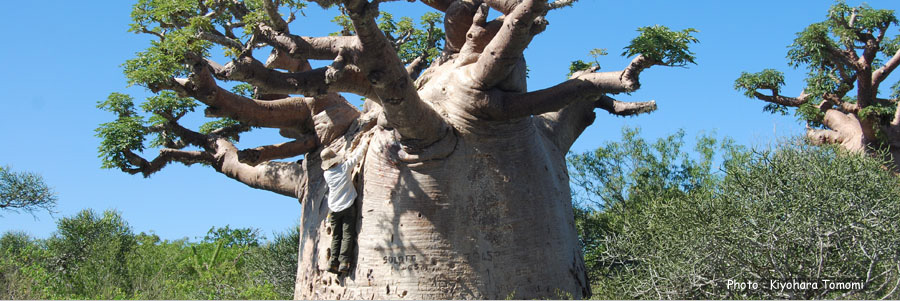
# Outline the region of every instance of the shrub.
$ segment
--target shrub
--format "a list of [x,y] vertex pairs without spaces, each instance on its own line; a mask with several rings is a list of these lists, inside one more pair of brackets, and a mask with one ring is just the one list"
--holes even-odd
[[[815,147],[794,142],[773,149],[748,151],[737,148],[727,148],[721,174],[701,170],[710,175],[708,184],[688,189],[677,189],[681,193],[644,196],[632,194],[603,208],[580,213],[579,225],[593,225],[592,244],[586,246],[586,259],[592,271],[595,296],[601,298],[682,299],[807,298],[900,298],[897,286],[900,275],[900,227],[896,221],[900,218],[900,179],[882,168],[884,161],[825,147]],[[771,281],[819,281],[824,279],[857,281],[866,284],[862,290],[783,290],[770,288]],[[639,191],[645,183],[678,183],[679,179],[654,176],[657,181],[633,181],[632,191]],[[730,281],[759,283],[759,289],[736,289],[725,286]]]

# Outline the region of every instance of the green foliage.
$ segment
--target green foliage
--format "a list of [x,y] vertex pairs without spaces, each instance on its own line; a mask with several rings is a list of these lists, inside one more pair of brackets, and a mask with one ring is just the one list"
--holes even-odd
[[900,80],[891,87],[892,92],[891,97],[895,99],[900,99]]
[[893,38],[888,37],[883,40],[880,46],[883,55],[890,57],[894,55],[898,51],[900,51],[900,35],[898,35]]
[[258,247],[262,238],[256,229],[244,228],[233,229],[227,225],[223,228],[212,227],[202,241],[205,243],[220,243],[229,248],[236,247]]
[[119,93],[111,93],[107,100],[99,103],[97,107],[106,111],[115,113],[118,117],[115,121],[101,124],[95,131],[97,136],[103,140],[98,148],[102,162],[101,168],[126,168],[130,166],[129,162],[126,155],[126,151],[142,151],[144,148],[144,142],[147,131],[144,125],[144,119],[135,112],[134,108],[133,97]]
[[891,104],[881,103],[875,103],[875,104],[865,107],[859,110],[858,114],[862,119],[867,120],[872,120],[882,124],[888,123],[893,117],[896,110],[896,106]]
[[185,77],[190,74],[186,61],[190,57],[197,57],[208,56],[208,50],[212,45],[209,41],[195,39],[199,32],[197,26],[189,26],[175,31],[167,33],[164,40],[151,42],[151,47],[144,51],[137,53],[135,58],[126,61],[122,66],[129,85],[141,85],[150,88],[166,83],[174,77]]
[[172,24],[182,24],[189,23],[190,16],[196,14],[200,2],[187,0],[139,0],[133,7],[131,17],[134,23],[131,24],[130,31],[137,33],[141,32],[142,28],[151,29],[158,32],[165,30],[169,30],[169,28],[151,28],[155,25]]
[[[890,24],[897,25],[898,21],[894,14],[894,10],[874,9],[866,4],[856,7],[849,6],[843,1],[839,1],[830,8],[827,21],[823,23],[831,30],[841,43],[848,44],[859,41],[859,37],[858,33],[865,33],[879,35],[875,32],[884,31]],[[852,27],[849,26],[852,16],[856,17],[852,23]]]
[[392,14],[382,11],[378,21],[378,26],[389,37],[395,39],[398,54],[403,61],[408,62],[413,60],[424,53],[427,53],[427,60],[430,61],[439,55],[441,50],[439,45],[436,47],[431,47],[430,43],[434,41],[442,41],[444,36],[442,29],[438,26],[442,23],[443,18],[440,14],[432,12],[425,13],[421,18],[420,24],[421,28],[417,28],[412,18],[406,17],[402,17],[399,21],[395,21]]
[[29,172],[15,172],[9,167],[4,167],[0,166],[0,209],[14,212],[18,212],[19,210],[33,214],[36,210],[45,210],[49,213],[53,213],[53,209],[56,205],[57,199],[56,193],[48,186],[40,175]]
[[586,70],[594,66],[593,63],[587,63],[582,60],[575,60],[577,61],[572,61],[569,67],[569,71],[567,74],[567,78],[572,76],[574,73],[579,71]]
[[[900,180],[881,167],[885,162],[832,148],[813,147],[799,143],[787,143],[773,150],[749,150],[732,146],[720,148],[725,151],[722,173],[713,173],[707,164],[695,169],[702,185],[667,192],[660,187],[678,187],[683,181],[676,177],[667,178],[665,173],[627,173],[626,179],[614,176],[609,180],[597,177],[593,186],[618,187],[617,183],[628,183],[629,191],[662,191],[654,194],[630,193],[619,199],[611,198],[610,193],[576,182],[585,190],[602,199],[609,196],[613,203],[600,209],[576,209],[576,224],[585,247],[585,258],[597,298],[627,299],[636,298],[712,299],[835,298],[848,291],[811,290],[795,291],[726,289],[725,280],[754,281],[767,288],[769,279],[852,279],[872,282],[863,290],[849,294],[849,298],[897,298],[899,293],[890,289],[900,276],[896,268],[900,261],[896,251],[900,246],[900,226],[895,222],[900,216]],[[596,173],[607,170],[634,170],[633,166],[673,167],[647,144],[638,144],[639,151],[631,151],[625,156],[615,156],[615,152],[603,151],[605,160],[575,168],[588,173],[614,175],[623,173]],[[711,158],[719,151],[709,141],[697,143],[706,146],[700,151],[702,158]],[[669,153],[680,153],[677,139],[671,144]],[[607,145],[600,149],[618,149]]]
[[600,56],[603,56],[609,54],[605,48],[595,48],[588,52],[593,57],[594,61],[589,63],[582,60],[577,60],[570,63],[569,69],[569,73],[567,74],[567,78],[572,76],[575,73],[579,71],[586,70],[595,66],[599,69],[599,64],[598,60]]
[[51,275],[46,266],[50,256],[48,251],[43,243],[32,238],[22,232],[6,232],[0,239],[0,299],[8,300],[19,299],[42,299],[47,298],[48,292],[46,285],[49,282]]
[[[862,45],[861,36],[870,35],[878,36],[878,32],[886,30],[888,26],[898,24],[893,11],[874,9],[864,4],[858,7],[851,7],[842,1],[838,2],[830,8],[827,21],[812,24],[799,33],[789,48],[787,57],[791,66],[795,68],[806,66],[808,71],[806,93],[812,95],[820,95],[841,90],[848,90],[853,87],[844,86],[835,79],[841,78],[839,70],[853,70],[851,66],[847,65],[847,61],[835,54],[843,49],[842,45]],[[898,38],[893,39],[887,38],[879,45],[884,55],[892,56],[898,48]],[[851,25],[851,17],[855,17]]]
[[241,83],[231,88],[231,92],[244,97],[250,98],[254,98],[255,89],[252,85],[245,83]]
[[[199,104],[193,98],[179,97],[176,93],[162,90],[159,94],[149,97],[139,106],[144,113],[149,113],[150,117],[145,119],[135,108],[134,100],[131,96],[119,93],[111,93],[107,99],[98,103],[97,108],[114,113],[117,117],[114,121],[101,124],[95,131],[97,137],[102,139],[98,150],[102,163],[101,168],[129,169],[137,167],[134,162],[129,160],[129,152],[137,153],[143,151],[146,146],[153,147],[165,147],[176,143],[180,136],[175,132],[170,123],[178,120],[188,113],[194,111]],[[207,134],[216,129],[241,124],[237,121],[227,118],[221,118],[200,126],[200,133]],[[234,88],[239,92],[246,87],[239,85]],[[145,145],[146,135],[151,135],[149,144]],[[233,141],[237,141],[237,137],[227,137]]]
[[573,169],[570,173],[573,183],[589,194],[587,201],[598,208],[604,209],[619,204],[629,206],[626,201],[630,199],[641,199],[655,197],[673,197],[683,195],[698,187],[706,186],[711,179],[710,169],[716,148],[729,149],[735,147],[730,139],[719,140],[709,136],[701,136],[695,149],[702,155],[699,159],[692,158],[680,148],[684,145],[684,132],[682,131],[651,143],[641,138],[639,129],[624,128],[622,132],[623,137],[620,142],[611,142],[593,151],[569,156],[568,162]]
[[169,91],[163,91],[159,94],[147,98],[146,102],[142,103],[141,107],[144,112],[151,113],[148,126],[151,127],[160,128],[160,130],[151,131],[154,135],[149,145],[151,147],[158,147],[168,145],[175,141],[177,134],[167,126],[170,120],[177,120],[189,112],[193,112],[199,104],[191,98],[178,97],[176,93]]
[[[403,62],[410,62],[422,54],[426,54],[426,60],[429,62],[440,55],[445,34],[440,25],[443,21],[443,15],[432,12],[425,13],[420,19],[418,28],[411,17],[402,17],[397,21],[391,13],[381,12],[377,20],[378,26],[393,43],[399,57]],[[354,35],[355,31],[351,20],[346,14],[342,14],[331,20],[342,28],[341,32],[334,33],[330,35]]]
[[168,91],[162,91],[160,94],[153,96],[147,98],[147,101],[140,105],[143,111],[158,114],[162,114],[174,116],[181,116],[189,112],[194,111],[198,103],[191,98],[179,97],[174,92]]
[[352,21],[346,14],[342,13],[334,18],[332,21],[334,23],[341,27],[342,30],[340,32],[332,33],[329,35],[336,36],[340,35],[343,36],[355,35],[355,30],[353,26]]
[[742,72],[740,76],[734,83],[734,89],[743,92],[745,96],[753,98],[758,89],[763,89],[774,90],[777,94],[784,85],[784,76],[782,72],[772,69],[765,69],[760,72],[754,73]]
[[813,100],[799,106],[795,112],[795,116],[799,119],[807,123],[811,127],[823,127],[824,112],[818,108],[818,101]]
[[297,250],[300,239],[299,227],[292,227],[288,231],[281,233],[275,233],[272,241],[264,244],[257,248],[252,248],[247,260],[247,269],[254,271],[258,271],[257,276],[253,278],[255,282],[272,284],[280,299],[292,298],[294,292],[294,288],[299,259]]
[[109,299],[126,298],[128,291],[132,289],[128,280],[127,256],[136,245],[131,229],[118,213],[106,210],[101,216],[90,210],[84,210],[70,218],[62,218],[57,222],[58,232],[46,241],[48,248],[54,251],[49,267],[53,271],[57,271],[51,279],[52,286],[59,288],[54,291],[54,298],[83,298],[94,295],[98,299]]
[[829,37],[828,26],[823,23],[814,23],[809,26],[798,34],[793,43],[789,46],[788,57],[791,66],[796,68],[805,65],[815,66],[817,68],[830,68],[835,65],[830,59],[830,54],[829,49],[838,49],[837,43]]
[[215,130],[228,127],[240,125],[240,122],[230,118],[220,118],[213,121],[208,122],[204,124],[199,127],[199,132],[203,134],[208,134]]
[[648,58],[658,64],[668,66],[685,66],[688,64],[696,64],[694,53],[689,50],[689,44],[700,42],[691,34],[698,32],[696,29],[690,28],[679,31],[672,31],[667,26],[656,25],[652,26],[639,28],[640,35],[631,41],[622,54],[628,57],[640,54]]
[[190,242],[185,239],[173,241],[161,240],[156,234],[134,233],[118,212],[108,211],[100,215],[86,209],[75,216],[59,219],[57,233],[45,240],[31,238],[20,232],[9,232],[0,237],[0,288],[0,299],[292,299],[296,264],[298,233],[295,229],[285,234],[277,234],[274,241],[263,241],[255,229],[212,228],[204,241]]

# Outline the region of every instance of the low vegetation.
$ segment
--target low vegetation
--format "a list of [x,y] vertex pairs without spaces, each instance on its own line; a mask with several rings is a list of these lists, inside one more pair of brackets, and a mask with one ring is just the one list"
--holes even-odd
[[56,233],[48,239],[37,239],[20,232],[9,232],[0,237],[0,299],[291,299],[293,295],[294,276],[297,268],[296,247],[298,236],[296,229],[275,235],[271,240],[266,240],[254,229],[212,228],[206,237],[198,241],[183,239],[171,241],[162,239],[155,234],[135,233],[117,212],[109,211],[99,214],[86,209],[73,216],[59,219]]
[[[679,133],[651,144],[641,138],[637,130],[626,130],[622,142],[607,144],[596,151],[570,156],[576,190],[581,192],[581,208],[576,210],[576,218],[596,299],[723,299],[842,298],[867,299],[900,297],[900,223],[900,180],[884,168],[886,162],[830,147],[816,147],[797,141],[766,149],[746,149],[708,137],[698,138],[697,154],[691,155],[682,150],[683,134]],[[820,289],[785,289],[771,286],[773,282],[801,281],[818,283]],[[843,289],[822,288],[823,280],[861,283],[863,288]],[[758,289],[729,287],[729,282],[759,283]]]

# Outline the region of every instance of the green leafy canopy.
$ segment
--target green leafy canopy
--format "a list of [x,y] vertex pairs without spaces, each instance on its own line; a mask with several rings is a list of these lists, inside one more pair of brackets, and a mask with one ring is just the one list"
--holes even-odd
[[589,55],[593,56],[593,62],[587,62],[580,60],[572,61],[569,67],[569,72],[566,77],[569,77],[576,72],[589,69],[596,66],[599,70],[600,66],[599,61],[599,57],[603,56],[608,55],[607,49],[603,48],[596,48],[589,51]]
[[[97,108],[116,114],[116,120],[101,124],[95,131],[97,137],[101,138],[101,142],[98,148],[102,168],[126,169],[136,167],[127,157],[127,152],[141,152],[147,147],[160,147],[173,144],[179,136],[171,127],[170,123],[178,120],[190,112],[194,111],[199,104],[192,98],[180,97],[175,93],[170,91],[163,91],[158,94],[147,98],[140,106],[142,112],[151,116],[146,118],[136,110],[134,100],[130,95],[119,93],[111,93],[106,100],[99,102]],[[217,129],[241,124],[233,119],[223,118],[206,123],[200,127],[200,133],[207,134]],[[147,135],[151,135],[149,143],[145,145]]]
[[740,77],[735,81],[734,88],[739,91],[743,91],[744,95],[753,98],[758,89],[768,89],[772,90],[777,94],[784,84],[784,77],[783,73],[774,69],[765,69],[760,72],[754,73],[742,72]]
[[640,35],[632,40],[621,55],[628,57],[638,55],[642,55],[652,60],[658,64],[668,66],[685,66],[688,64],[696,64],[694,53],[689,50],[689,44],[695,43],[699,43],[698,39],[691,35],[698,32],[695,28],[690,28],[679,31],[672,31],[667,26],[655,25],[654,26],[642,27],[638,29]]

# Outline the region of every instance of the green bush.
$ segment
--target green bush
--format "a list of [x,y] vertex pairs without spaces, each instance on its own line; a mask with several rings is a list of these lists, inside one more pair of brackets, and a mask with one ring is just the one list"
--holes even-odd
[[[576,174],[608,177],[591,188],[595,191],[627,191],[621,199],[603,197],[603,208],[576,210],[577,223],[585,245],[585,253],[596,298],[686,299],[807,298],[899,298],[900,264],[900,179],[882,168],[882,161],[833,149],[791,143],[768,150],[747,151],[736,147],[726,147],[721,172],[714,172],[702,164],[695,177],[670,176],[698,166],[679,150],[682,144],[670,143],[682,160],[679,164],[668,164],[669,171],[656,173],[640,172],[624,173],[624,180],[616,178],[617,173],[603,174],[594,172],[611,169],[594,164],[584,165],[572,164]],[[607,146],[591,154],[599,163],[623,166],[630,171],[646,165],[665,166],[662,152],[652,153],[647,146],[634,146],[645,151],[624,153]],[[788,281],[793,280],[818,281],[823,279],[860,281],[866,284],[863,290],[780,290],[768,288],[771,280]],[[729,280],[759,282],[759,289],[737,289],[725,286]],[[691,178],[704,179],[701,185],[685,186]],[[641,194],[636,192],[649,190],[668,193]]]
[[212,228],[203,240],[194,242],[183,239],[173,241],[163,240],[154,234],[135,234],[117,211],[108,211],[100,215],[85,209],[74,216],[59,219],[57,232],[47,240],[34,239],[21,232],[9,232],[0,237],[0,299],[289,299],[293,297],[293,287],[297,264],[297,243],[299,239],[296,228],[284,234],[276,234],[274,241],[265,241],[254,228]]

